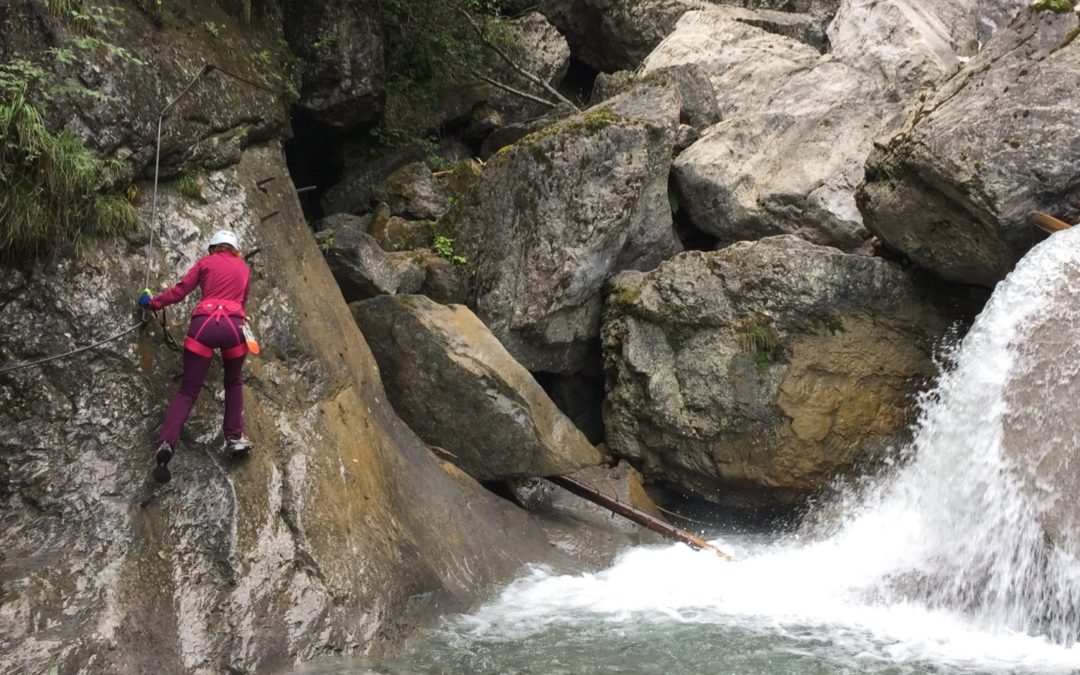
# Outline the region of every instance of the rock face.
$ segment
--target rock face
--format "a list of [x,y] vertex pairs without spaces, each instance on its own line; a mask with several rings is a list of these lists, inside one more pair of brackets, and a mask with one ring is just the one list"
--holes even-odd
[[995,35],[979,54],[920,107],[915,110],[902,131],[876,148],[868,163],[866,182],[859,190],[859,204],[869,228],[891,246],[947,280],[991,286],[1004,276],[1033,240],[1025,221],[1026,212],[1035,209],[1070,218],[1077,214],[1074,199],[1080,180],[1080,121],[1074,112],[1072,79],[1080,64],[1080,44],[1073,39],[1080,20],[1075,13],[1033,12]]
[[686,252],[647,274],[627,272],[613,280],[603,332],[608,396],[604,406],[608,442],[614,453],[637,461],[645,476],[721,503],[784,503],[824,487],[834,474],[851,469],[854,463],[903,438],[912,417],[911,397],[933,372],[929,351],[946,326],[939,314],[919,299],[905,275],[881,259],[850,255],[787,235],[736,244],[718,252]]
[[373,121],[382,113],[386,76],[377,3],[373,0],[332,0],[316,2],[289,0],[285,4],[283,26],[290,48],[304,63],[303,83],[298,104],[302,110],[321,123],[333,127],[351,127]]
[[[72,672],[89,664],[98,672],[205,672],[274,670],[327,651],[374,651],[435,610],[471,602],[489,583],[510,578],[524,560],[549,548],[537,526],[471,481],[443,469],[389,407],[373,360],[305,224],[278,146],[249,149],[237,167],[208,175],[201,203],[164,190],[154,280],[170,284],[200,253],[208,235],[224,221],[235,223],[244,249],[258,241],[249,311],[254,315],[263,353],[246,365],[246,421],[256,447],[250,460],[235,466],[219,456],[221,409],[213,394],[203,394],[172,465],[174,478],[144,509],[139,507],[150,465],[151,444],[179,372],[179,357],[163,348],[156,327],[75,358],[0,376],[0,500],[2,504],[0,642],[6,664],[34,672]],[[57,352],[130,324],[132,289],[142,284],[149,204],[143,203],[143,224],[130,240],[89,246],[77,265],[65,260],[24,275],[5,269],[2,319],[12,327],[0,336],[4,363]],[[254,185],[269,175],[279,177],[266,195]],[[216,367],[207,382],[213,392],[221,385]],[[506,530],[515,532],[515,547],[502,546]],[[259,213],[280,212],[260,225]]]
[[[560,84],[568,69],[571,53],[566,40],[552,24],[539,12],[532,11],[504,22],[504,28],[512,36],[513,56],[516,62],[528,71],[554,87]],[[509,124],[526,120],[548,112],[552,109],[497,88],[493,88],[488,101],[501,115],[504,123]],[[496,61],[491,64],[496,77],[502,82],[523,91],[548,99],[553,98],[533,83],[511,70],[503,61]]]
[[328,265],[346,301],[350,302],[385,294],[396,293],[403,277],[373,237],[355,225],[362,221],[358,218],[345,216],[358,223],[342,224],[332,229],[324,229],[317,233],[316,240],[326,259]]
[[[86,22],[57,20],[41,3],[31,0],[13,0],[0,7],[0,22],[4,27],[0,50],[4,62],[15,57],[51,65],[53,71],[30,89],[34,92],[57,89],[47,116],[51,128],[67,127],[100,156],[120,159],[128,165],[127,177],[138,175],[154,163],[156,119],[168,100],[183,91],[204,63],[213,63],[266,89],[256,88],[215,71],[202,77],[172,111],[162,137],[161,166],[166,175],[180,166],[220,167],[238,160],[244,146],[276,137],[284,126],[286,111],[277,93],[285,86],[282,77],[267,74],[268,67],[255,57],[266,44],[275,44],[276,35],[273,30],[240,29],[238,21],[218,8],[209,8],[204,16],[221,33],[215,39],[201,26],[194,26],[184,39],[162,40],[151,12],[144,12],[129,3],[116,3],[123,17],[101,27],[97,19]],[[130,56],[124,58],[104,47],[77,48],[72,41],[90,37],[102,40],[99,31],[104,30],[110,44],[121,45]],[[77,54],[70,63],[47,54],[49,49],[66,49]],[[280,66],[282,54],[267,52],[271,69]],[[97,97],[75,92],[70,81],[97,93]]]
[[853,195],[874,136],[891,114],[880,87],[855,69],[831,57],[822,57],[813,47],[731,18],[727,12],[710,10],[685,14],[675,32],[645,62],[644,73],[691,63],[703,68],[711,79],[723,119],[675,159],[672,177],[683,209],[698,228],[718,238],[722,244],[782,233],[796,234],[814,242],[849,249],[858,248],[865,236]]
[[352,305],[354,314],[378,362],[391,403],[408,425],[430,444],[450,451],[453,462],[480,481],[560,474],[599,463],[602,458],[571,421],[560,412],[528,372],[515,361],[471,311],[461,305],[442,306],[423,296],[381,297]]
[[681,108],[676,88],[646,82],[622,98],[534,133],[500,151],[489,160],[477,184],[463,195],[439,225],[455,237],[455,249],[466,258],[474,279],[472,308],[516,359],[530,371],[571,372],[582,370],[589,346],[599,335],[602,284],[612,274],[623,269],[649,269],[679,250],[666,193],[671,151]]

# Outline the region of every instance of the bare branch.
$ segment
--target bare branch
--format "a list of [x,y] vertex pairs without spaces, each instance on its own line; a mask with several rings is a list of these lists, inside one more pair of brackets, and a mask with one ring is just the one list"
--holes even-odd
[[517,89],[482,74],[476,71],[472,71],[474,76],[496,87],[515,95],[551,108],[556,108],[558,104]]
[[560,101],[569,106],[576,112],[581,112],[580,108],[561,94],[553,87],[541,78],[528,71],[517,63],[499,47],[490,41],[485,34],[482,28],[468,11],[459,6],[455,8],[469,23],[477,34],[484,45],[493,51],[517,73],[531,82],[541,87]]

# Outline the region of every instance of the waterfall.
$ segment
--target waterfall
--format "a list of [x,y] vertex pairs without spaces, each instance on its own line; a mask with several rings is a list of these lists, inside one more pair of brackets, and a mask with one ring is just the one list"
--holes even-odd
[[[797,536],[764,542],[745,537],[726,537],[717,544],[737,555],[732,564],[682,546],[633,549],[608,569],[593,575],[563,576],[538,568],[506,589],[496,601],[455,622],[455,635],[487,640],[539,639],[560,630],[564,640],[596,632],[599,640],[647,626],[708,626],[701,634],[716,642],[724,635],[752,633],[806,650],[828,652],[827,660],[863,671],[869,663],[924,663],[933,672],[942,664],[978,672],[1068,672],[1080,667],[1080,647],[1075,647],[1080,601],[1080,565],[1066,535],[1049,536],[1045,520],[1054,508],[1071,515],[1071,503],[1080,501],[1079,485],[1057,479],[1069,471],[1047,471],[1048,456],[1067,468],[1077,438],[1061,429],[1080,425],[1058,411],[1041,416],[1038,396],[1058,396],[1064,410],[1080,407],[1080,397],[1066,398],[1054,389],[1080,381],[1080,364],[1040,375],[1032,385],[1046,390],[1011,396],[1011,388],[1031,374],[1027,358],[1041,350],[1053,362],[1061,345],[1047,344],[1047,322],[1080,313],[1080,228],[1060,232],[1033,249],[1003,282],[952,355],[935,388],[923,396],[913,440],[897,464],[866,491],[843,499],[840,517],[823,536]],[[1080,342],[1080,328],[1073,335],[1050,334]],[[1045,434],[1031,443],[1033,429]],[[1024,432],[1010,439],[1010,428]]]

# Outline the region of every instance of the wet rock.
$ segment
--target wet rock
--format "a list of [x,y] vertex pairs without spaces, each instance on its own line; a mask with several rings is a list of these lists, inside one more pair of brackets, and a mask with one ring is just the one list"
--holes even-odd
[[615,454],[635,460],[649,480],[662,482],[722,504],[789,504],[824,487],[831,478],[904,438],[913,417],[912,396],[934,372],[929,352],[946,327],[940,313],[921,299],[903,273],[881,259],[846,254],[787,235],[733,245],[718,252],[686,252],[647,274],[628,272],[614,279],[608,296],[603,335],[607,393],[605,416],[608,443]]
[[1018,480],[1020,488],[1050,542],[1072,556],[1080,555],[1080,543],[1076,535],[1080,530],[1080,511],[1072,496],[1080,482],[1080,467],[1074,458],[1080,432],[1071,406],[1080,392],[1079,362],[1074,356],[1073,342],[1064,345],[1059,336],[1074,336],[1080,328],[1079,298],[1080,274],[1073,266],[1045,283],[1046,298],[1041,309],[1020,325],[1012,345],[1016,360],[1011,364],[1003,394],[1002,453],[1009,471]]
[[386,75],[383,53],[384,49],[377,5],[374,0],[331,0],[315,3],[298,0],[288,0],[284,6],[284,31],[290,49],[304,64],[298,107],[320,123],[333,127],[345,128],[375,121],[382,113]]
[[[516,575],[526,560],[541,560],[555,551],[534,520],[461,475],[447,472],[387,404],[373,360],[305,223],[278,144],[247,149],[238,167],[208,173],[200,201],[184,197],[165,184],[159,205],[161,246],[154,246],[154,286],[169,284],[202,253],[207,236],[227,221],[237,230],[244,251],[256,246],[249,311],[254,316],[263,352],[245,364],[246,431],[257,443],[250,459],[237,464],[221,458],[220,370],[215,365],[172,463],[173,479],[142,508],[153,440],[180,371],[180,357],[164,347],[154,326],[73,358],[0,376],[0,585],[0,647],[6,669],[30,672],[273,672],[326,653],[367,653],[386,648],[439,613],[467,607]],[[116,332],[133,321],[132,290],[143,285],[145,241],[149,238],[149,200],[141,201],[140,226],[130,240],[86,241],[80,258],[42,262],[29,276],[2,269],[0,317],[11,329],[0,332],[0,364],[40,357]],[[169,314],[174,335],[180,334],[191,299]],[[278,177],[265,194],[254,185],[269,175]],[[280,214],[261,223],[257,215],[272,208]],[[514,547],[506,546],[505,532],[514,532]]]
[[[543,479],[530,479],[515,486],[514,494],[529,511],[551,512],[595,525],[637,535],[637,545],[667,542],[663,537],[607,509],[574,494]],[[570,477],[591,487],[604,496],[633,507],[662,520],[663,514],[645,491],[640,473],[622,460],[614,467],[599,466],[586,468],[572,473]]]
[[423,296],[399,296],[374,299],[352,305],[353,313],[378,362],[390,400],[401,417],[425,442],[449,451],[452,461],[480,481],[559,474],[600,463],[602,457],[550,400],[528,372],[517,363],[472,312],[460,305],[442,306]]
[[496,153],[487,164],[477,184],[458,200],[438,226],[453,237],[456,251],[465,257],[473,279],[473,309],[516,359],[531,371],[570,372],[582,370],[589,345],[598,339],[602,284],[612,274],[623,269],[650,269],[681,247],[674,233],[667,193],[668,170],[680,109],[677,92],[657,82],[647,82],[624,97],[541,130]]
[[819,53],[812,47],[729,18],[726,13],[712,10],[686,14],[675,33],[646,60],[644,73],[694,62],[710,75],[724,121],[709,129],[674,160],[673,180],[681,206],[697,228],[726,243],[783,233],[796,234],[814,242],[852,250],[862,245],[865,234],[852,192],[862,176],[863,163],[872,146],[872,138],[894,112],[879,86],[851,67]]
[[[565,38],[558,31],[540,12],[531,11],[503,22],[503,30],[508,32],[509,54],[521,67],[554,87],[560,84],[568,69],[571,53]],[[527,120],[550,112],[551,108],[493,86],[488,102],[500,113],[504,123],[513,123]],[[521,76],[502,61],[492,58],[490,64],[494,77],[501,82],[521,91],[554,102],[553,97],[534,83]]]
[[370,191],[373,199],[388,204],[392,214],[409,219],[424,220],[436,220],[444,214],[449,207],[448,199],[432,175],[431,170],[425,162],[414,162],[397,169]]
[[397,267],[390,261],[374,237],[359,229],[345,226],[334,229],[324,229],[316,234],[315,238],[338,285],[344,298],[348,302],[396,292],[402,279]]
[[859,190],[859,204],[869,228],[887,244],[947,280],[991,286],[1001,279],[1034,240],[1024,217],[1033,208],[1071,219],[1077,214],[1073,201],[1080,183],[1080,163],[1075,140],[1080,137],[1069,80],[1080,65],[1080,43],[1072,39],[1080,22],[1075,13],[1031,12],[1025,18],[998,32],[975,58],[912,113],[902,130],[876,147],[868,162],[866,182]]

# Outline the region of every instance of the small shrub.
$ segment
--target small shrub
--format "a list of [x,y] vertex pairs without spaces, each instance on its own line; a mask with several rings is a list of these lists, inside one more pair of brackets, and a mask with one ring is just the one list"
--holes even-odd
[[175,179],[174,184],[181,194],[190,198],[201,198],[201,188],[197,176],[192,173],[182,173]]
[[431,246],[434,252],[443,258],[455,264],[466,264],[468,260],[464,257],[456,254],[453,248],[453,239],[443,235],[436,235]]
[[749,355],[752,355],[755,363],[759,369],[763,369],[777,362],[779,343],[779,338],[777,333],[767,320],[753,317],[748,317],[740,322],[736,330],[736,336],[741,350]]

